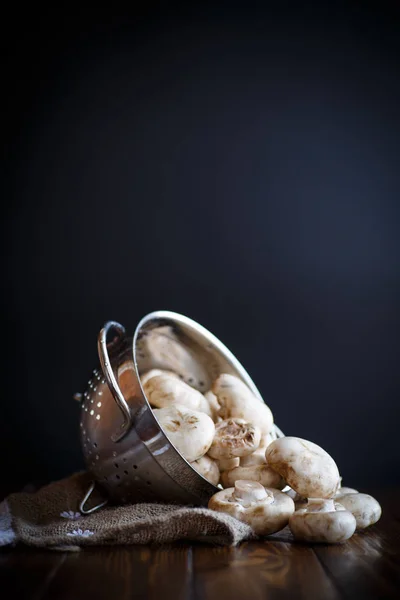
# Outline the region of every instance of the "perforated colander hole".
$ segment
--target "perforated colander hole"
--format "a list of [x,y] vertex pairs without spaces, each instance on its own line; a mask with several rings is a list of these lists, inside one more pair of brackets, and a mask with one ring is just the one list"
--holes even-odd
[[127,470],[124,470],[124,474],[127,475],[129,474]]
[[150,481],[146,481],[147,486],[148,485],[151,485],[151,482]]
[[126,457],[123,457],[122,461],[123,459],[123,462],[125,462],[127,461]]
[[115,468],[118,469],[119,467],[118,463],[114,463]]
[[116,477],[117,480],[120,480],[120,475],[117,474]]
[[133,465],[133,468],[136,469],[138,468],[137,465]]
[[93,445],[96,449],[97,447],[97,443],[95,442],[94,441]]

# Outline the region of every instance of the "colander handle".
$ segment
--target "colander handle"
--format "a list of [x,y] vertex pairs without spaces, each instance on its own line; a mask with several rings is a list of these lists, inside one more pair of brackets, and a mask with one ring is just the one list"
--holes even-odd
[[[125,338],[125,328],[120,324],[114,321],[109,321],[104,326],[99,333],[98,340],[98,350],[99,358],[103,373],[106,379],[107,383],[116,403],[123,414],[124,420],[119,430],[111,436],[112,441],[117,442],[123,438],[129,430],[132,424],[132,416],[128,405],[121,391],[112,369],[108,350],[116,347],[118,342],[122,342]],[[109,332],[113,329],[117,332],[118,337],[113,339],[107,346],[107,339]]]
[[108,501],[108,499],[105,500],[89,509],[85,509],[85,505],[95,488],[95,483],[96,482],[92,481],[84,497],[81,502],[80,501],[79,508],[80,512],[84,515],[88,515],[94,512],[107,505]]

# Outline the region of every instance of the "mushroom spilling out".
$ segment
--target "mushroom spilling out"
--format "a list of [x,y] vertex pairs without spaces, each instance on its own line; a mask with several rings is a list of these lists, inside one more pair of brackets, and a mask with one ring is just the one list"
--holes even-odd
[[298,509],[292,514],[289,520],[289,527],[295,539],[312,542],[335,543],[342,542],[350,538],[356,530],[356,520],[350,511],[346,510],[332,499],[321,499],[315,498],[309,499],[306,506]]
[[[190,354],[180,356],[171,332],[162,330],[142,341],[143,361],[148,370],[141,376],[142,387],[158,421],[170,441],[196,471],[220,489],[209,501],[210,509],[228,514],[251,526],[257,535],[271,535],[288,525],[295,539],[310,542],[338,543],[349,539],[357,529],[362,529],[376,523],[381,515],[381,506],[372,496],[360,493],[354,488],[342,487],[338,468],[333,458],[320,446],[303,438],[284,436],[274,425],[272,413],[268,406],[255,396],[243,381],[230,374],[221,373],[213,383],[199,366],[191,376],[192,358]],[[146,362],[146,348],[149,344],[157,348],[158,354],[157,362]]]
[[285,487],[285,482],[277,472],[272,469],[266,463],[264,464],[244,467],[240,465],[238,467],[225,471],[221,475],[221,482],[224,488],[234,486],[236,481],[239,480],[255,481],[260,483],[266,487],[271,487],[280,490]]
[[228,488],[216,493],[209,501],[208,507],[213,510],[226,513],[251,526],[256,534],[262,536],[271,534],[281,530],[286,526],[294,510],[294,504],[291,498],[277,489],[270,488],[266,488],[259,483],[252,481],[247,481],[237,480],[234,487]]
[[380,519],[382,512],[381,507],[377,500],[368,494],[360,493],[346,493],[336,497],[335,500],[341,504],[344,508],[352,513],[356,520],[356,526],[358,530],[365,528],[376,523]]
[[284,437],[274,441],[267,447],[266,458],[269,465],[283,477],[290,487],[303,497],[308,498],[330,498],[334,496],[340,484],[340,478],[338,468],[335,462],[329,454],[319,446],[309,441],[295,437]]
[[337,490],[336,495],[337,496],[341,496],[349,494],[356,494],[359,492],[356,489],[348,487],[341,487]]

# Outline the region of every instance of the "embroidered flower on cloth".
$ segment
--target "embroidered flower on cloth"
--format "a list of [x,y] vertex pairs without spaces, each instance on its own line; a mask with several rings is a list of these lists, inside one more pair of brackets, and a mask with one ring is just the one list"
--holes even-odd
[[81,518],[83,518],[82,517],[81,513],[72,511],[64,511],[60,513],[60,515],[61,517],[72,520],[77,520]]
[[89,530],[83,530],[79,528],[77,530],[73,530],[71,533],[67,533],[68,536],[73,537],[89,537],[95,534],[93,532]]

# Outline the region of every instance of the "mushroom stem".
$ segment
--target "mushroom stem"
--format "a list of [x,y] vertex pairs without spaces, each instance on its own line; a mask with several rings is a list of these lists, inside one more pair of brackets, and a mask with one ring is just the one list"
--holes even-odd
[[273,495],[269,492],[259,483],[243,480],[236,480],[234,488],[233,497],[234,501],[239,501],[245,508],[257,502],[262,501],[269,504],[274,501]]
[[308,498],[307,511],[310,512],[335,512],[335,504],[333,499],[312,498]]

